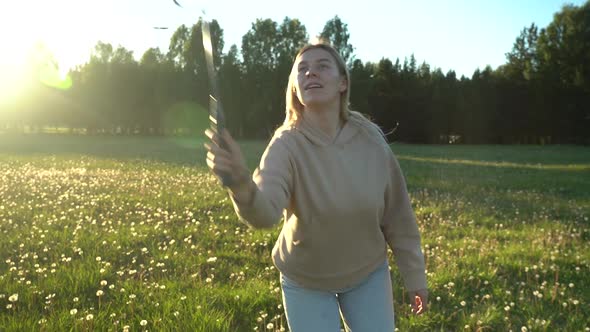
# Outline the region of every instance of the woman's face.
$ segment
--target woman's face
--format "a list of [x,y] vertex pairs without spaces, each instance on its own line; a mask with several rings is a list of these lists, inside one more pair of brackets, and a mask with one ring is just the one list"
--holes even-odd
[[295,63],[293,68],[296,72],[296,83],[295,85],[299,101],[306,107],[329,105],[340,100],[341,93],[347,89],[347,83],[345,78],[341,75],[336,62],[330,53],[322,49],[311,49],[301,54]]

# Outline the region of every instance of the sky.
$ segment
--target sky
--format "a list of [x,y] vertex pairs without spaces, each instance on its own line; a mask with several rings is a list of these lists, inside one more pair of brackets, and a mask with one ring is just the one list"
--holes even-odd
[[[458,77],[464,75],[470,77],[476,69],[489,65],[494,69],[506,62],[505,54],[511,50],[515,39],[523,28],[534,22],[538,27],[546,27],[564,4],[582,5],[586,0],[558,0],[448,0],[444,1],[408,0],[364,0],[359,2],[306,0],[284,2],[272,0],[238,1],[216,0],[177,0],[184,8],[176,7],[172,0],[44,0],[15,1],[1,0],[0,5],[0,68],[14,67],[22,64],[32,44],[41,40],[57,58],[63,71],[88,61],[90,52],[98,40],[111,43],[114,47],[121,45],[132,51],[137,60],[149,47],[160,47],[163,51],[167,50],[170,38],[176,28],[183,24],[190,26],[195,23],[204,11],[209,18],[216,18],[224,32],[225,52],[234,43],[240,48],[242,37],[257,19],[269,18],[279,23],[286,17],[297,18],[304,24],[311,39],[320,33],[325,23],[336,15],[349,26],[350,42],[355,48],[356,58],[366,61],[376,62],[383,58],[402,60],[413,53],[419,63],[426,62],[433,68],[440,68],[444,72],[454,69]],[[168,30],[158,30],[153,27],[168,27]]]

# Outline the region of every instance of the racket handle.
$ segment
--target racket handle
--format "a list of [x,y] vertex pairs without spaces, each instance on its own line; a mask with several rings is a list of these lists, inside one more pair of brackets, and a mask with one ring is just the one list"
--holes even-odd
[[[225,129],[225,119],[223,109],[221,104],[216,98],[209,94],[209,99],[210,119],[213,125],[213,130],[217,133],[219,140],[221,148],[228,152],[230,152],[229,146],[222,136]],[[221,181],[223,186],[228,187],[234,184],[233,177],[232,179],[231,175],[225,172],[220,172],[219,177]]]
[[[232,186],[234,182],[233,179],[229,173],[225,172],[220,172],[219,176],[223,186],[227,187]],[[220,145],[221,143],[221,148],[228,152],[230,151],[228,145],[221,135],[219,135]]]

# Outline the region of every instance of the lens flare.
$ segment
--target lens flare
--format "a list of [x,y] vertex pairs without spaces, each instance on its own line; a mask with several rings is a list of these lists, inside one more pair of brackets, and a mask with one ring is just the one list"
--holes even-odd
[[66,73],[60,72],[56,65],[49,64],[48,65],[42,66],[39,70],[39,81],[44,84],[44,85],[62,90],[67,90],[71,88],[72,84],[72,80],[70,76]]

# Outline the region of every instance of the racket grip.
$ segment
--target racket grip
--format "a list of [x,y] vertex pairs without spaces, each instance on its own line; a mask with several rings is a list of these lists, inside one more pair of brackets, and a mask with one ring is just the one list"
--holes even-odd
[[[219,172],[219,177],[223,186],[226,187],[232,186],[234,183],[232,176],[229,173],[225,172]],[[229,152],[230,151],[228,146],[225,140],[220,136],[219,138],[221,146],[221,148]]]

